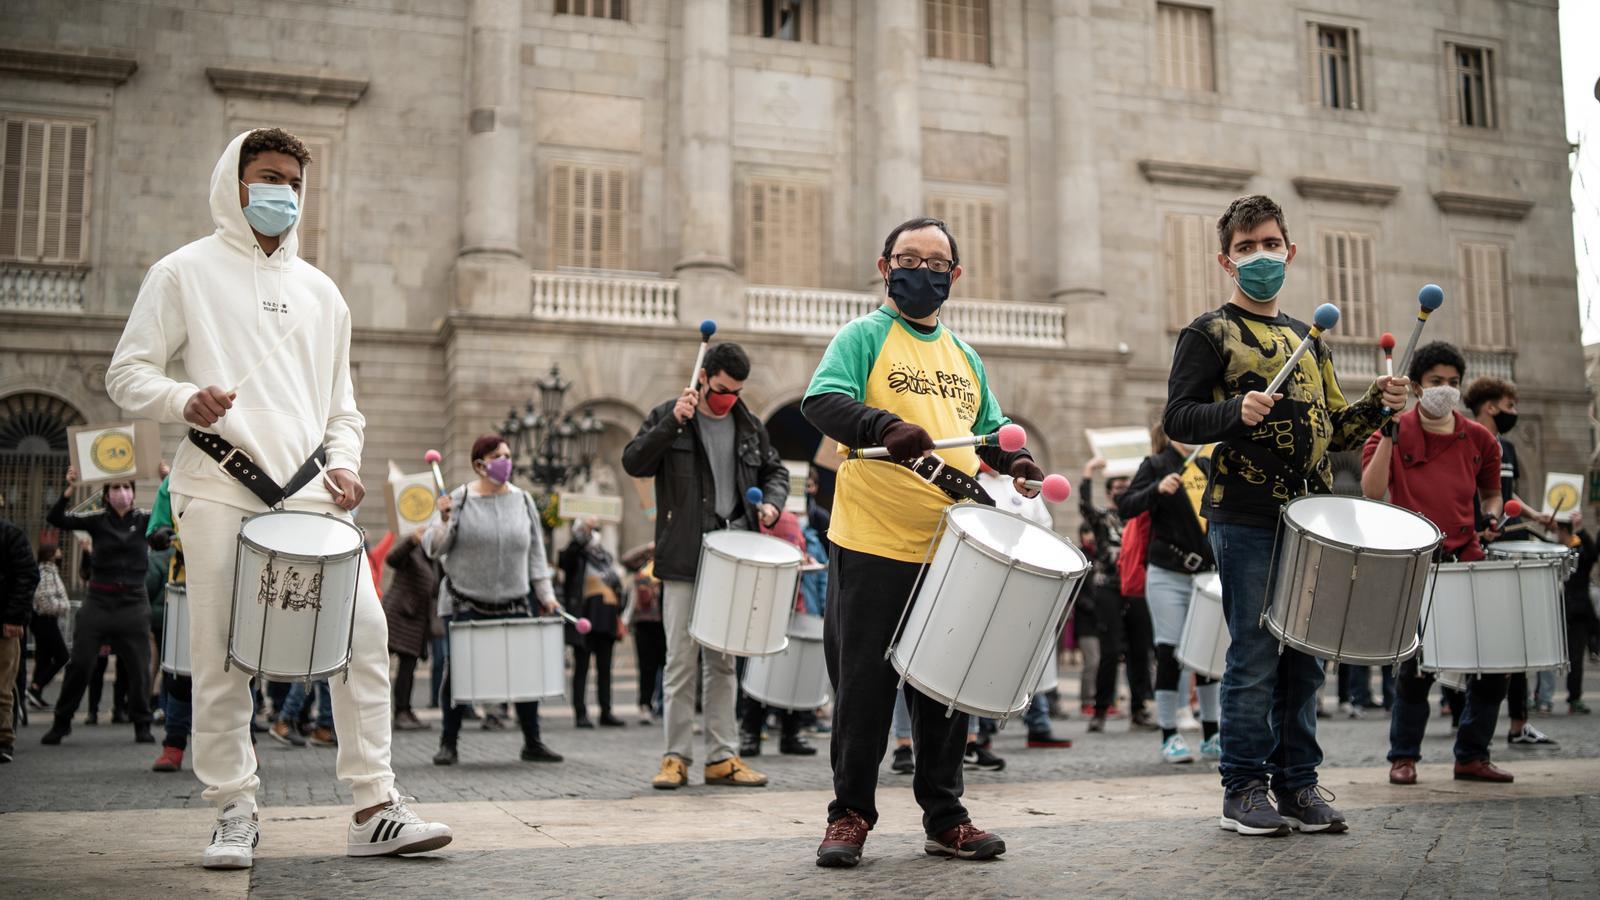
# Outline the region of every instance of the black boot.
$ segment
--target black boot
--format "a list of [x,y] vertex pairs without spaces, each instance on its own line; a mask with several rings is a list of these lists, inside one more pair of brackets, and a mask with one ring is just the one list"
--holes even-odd
[[564,757],[554,751],[537,739],[525,740],[525,744],[521,751],[520,757],[522,761],[533,762],[558,763],[563,761]]
[[757,757],[761,755],[761,749],[762,741],[759,732],[752,734],[748,732],[742,732],[739,754],[743,758]]
[[780,753],[788,755],[812,756],[817,754],[817,748],[797,734],[782,736],[780,744]]
[[54,723],[51,729],[42,736],[41,743],[45,745],[59,745],[64,737],[70,734],[72,730],[70,721],[64,722],[58,718]]
[[135,743],[144,744],[155,743],[155,739],[152,733],[150,723],[147,722],[143,723],[135,723]]
[[456,742],[449,740],[442,740],[439,749],[433,757],[433,764],[442,766],[455,765],[459,760]]

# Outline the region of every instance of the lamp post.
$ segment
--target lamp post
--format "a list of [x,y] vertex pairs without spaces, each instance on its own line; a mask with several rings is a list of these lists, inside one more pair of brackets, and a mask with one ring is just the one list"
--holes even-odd
[[577,414],[564,408],[566,395],[572,386],[570,381],[563,378],[557,365],[553,365],[548,373],[535,382],[539,400],[527,399],[521,412],[512,406],[499,429],[511,448],[515,461],[514,474],[527,479],[541,490],[540,503],[541,509],[563,487],[576,477],[589,474],[598,449],[599,435],[605,428],[587,407]]

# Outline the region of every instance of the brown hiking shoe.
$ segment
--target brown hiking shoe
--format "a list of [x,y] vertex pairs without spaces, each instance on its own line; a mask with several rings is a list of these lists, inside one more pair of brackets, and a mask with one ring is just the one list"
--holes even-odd
[[1389,777],[1390,784],[1401,785],[1412,785],[1417,783],[1416,760],[1408,758],[1399,758],[1392,762]]
[[934,836],[930,836],[925,843],[925,852],[929,855],[944,855],[966,860],[987,860],[1003,854],[1006,849],[1004,841],[997,836],[984,831],[969,823],[963,823]]
[[670,790],[679,788],[687,785],[687,767],[684,760],[674,755],[667,755],[662,758],[660,770],[651,783],[653,788],[663,790]]
[[704,771],[704,780],[707,785],[722,785],[752,787],[758,787],[767,785],[767,777],[749,768],[737,755],[718,762],[706,765]]
[[870,827],[864,818],[853,810],[847,810],[842,817],[829,823],[817,852],[817,865],[821,867],[855,867],[862,856],[862,849]]

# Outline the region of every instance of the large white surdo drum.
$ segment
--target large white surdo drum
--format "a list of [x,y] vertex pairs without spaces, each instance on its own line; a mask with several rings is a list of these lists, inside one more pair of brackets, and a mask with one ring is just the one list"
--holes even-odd
[[803,555],[797,547],[776,537],[746,531],[726,530],[705,533],[696,579],[694,602],[689,628],[690,635],[706,648],[738,656],[759,656],[781,652],[786,647],[790,614],[796,596]]
[[1313,656],[1351,664],[1393,664],[1411,657],[1418,649],[1417,627],[1433,554],[1443,536],[1427,518],[1392,504],[1346,496],[1310,495],[1293,500],[1285,506],[1274,560],[1271,602],[1261,615],[1268,630],[1284,644]]
[[1082,552],[1050,531],[1014,513],[976,504],[959,504],[946,509],[938,538],[888,654],[894,668],[919,691],[955,710],[1003,720],[1026,707],[1042,677],[1048,654],[1053,656],[1061,627],[1090,566]]
[[1204,677],[1218,679],[1223,675],[1231,639],[1223,609],[1220,576],[1215,572],[1203,572],[1194,576],[1190,601],[1180,641],[1175,652],[1177,660]]
[[1419,667],[1426,671],[1458,671],[1470,673],[1509,673],[1565,667],[1567,659],[1563,586],[1567,563],[1565,554],[1438,564],[1422,616],[1422,647]]
[[451,621],[449,627],[449,672],[451,694],[454,703],[533,701],[565,695],[564,621],[557,617],[519,617]]
[[829,699],[829,683],[823,644],[823,617],[796,613],[791,618],[788,630],[789,645],[779,653],[751,658],[747,663],[743,680],[743,690],[748,696],[765,705],[787,710],[814,710],[824,705]]
[[165,590],[161,656],[161,669],[177,676],[188,676],[192,674],[190,650],[190,622],[186,588],[185,584],[168,582]]
[[239,531],[228,648],[229,662],[247,672],[280,681],[322,679],[346,669],[349,665],[357,580],[365,562],[362,531],[346,519],[329,514],[276,509],[247,518]]

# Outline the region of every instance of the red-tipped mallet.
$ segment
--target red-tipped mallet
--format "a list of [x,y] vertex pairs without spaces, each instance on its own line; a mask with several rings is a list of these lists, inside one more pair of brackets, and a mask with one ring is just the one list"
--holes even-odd
[[700,324],[699,329],[701,336],[701,342],[688,385],[688,389],[697,389],[699,381],[699,374],[703,365],[704,359],[708,351],[709,343],[717,328],[715,320],[706,319]]
[[442,496],[446,491],[444,481],[440,467],[442,456],[438,450],[432,449],[425,452],[425,460],[430,466],[437,492]]
[[[1001,427],[997,432],[986,435],[970,435],[934,440],[933,445],[934,450],[962,447],[998,446],[1004,451],[1008,453],[1022,449],[1026,442],[1026,431],[1022,426],[1011,423]],[[848,458],[853,459],[881,459],[890,456],[886,447],[868,447],[851,451]]]
[[1071,492],[1071,484],[1065,476],[1058,474],[1051,474],[1040,480],[1025,480],[1024,485],[1029,488],[1039,490],[1044,499],[1050,503],[1061,503],[1067,500]]
[[1507,523],[1510,519],[1520,517],[1524,511],[1522,505],[1517,499],[1510,499],[1504,505],[1503,514],[1495,527],[1495,531],[1504,531]]
[[1392,333],[1386,332],[1380,337],[1380,346],[1384,353],[1385,359],[1385,374],[1390,377],[1394,376],[1393,358],[1393,354],[1396,344],[1396,339]]

